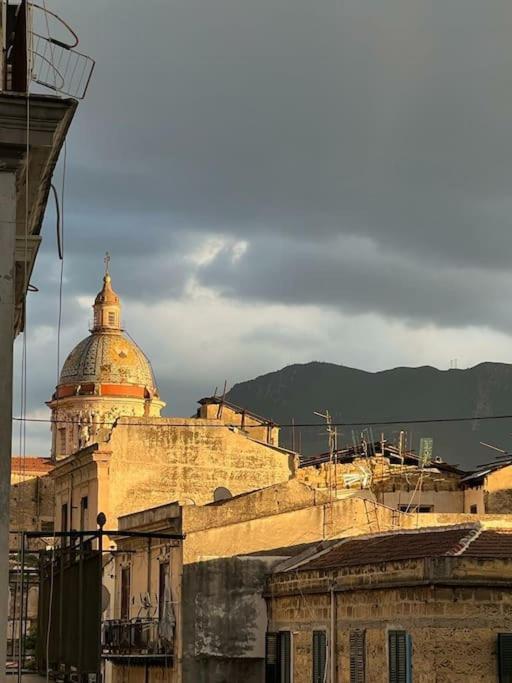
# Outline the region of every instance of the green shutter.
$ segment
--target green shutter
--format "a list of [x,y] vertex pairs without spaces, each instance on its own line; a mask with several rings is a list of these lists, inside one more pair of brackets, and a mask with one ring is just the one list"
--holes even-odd
[[351,630],[349,638],[350,650],[350,683],[365,683],[365,631],[361,629]]
[[279,678],[279,651],[278,634],[274,632],[266,632],[265,655],[265,683],[280,683]]
[[412,641],[409,634],[405,631],[390,631],[388,644],[389,650],[389,683],[412,683]]
[[499,683],[512,683],[512,633],[500,633],[498,636],[498,650],[499,672]]
[[280,662],[278,683],[291,683],[291,633],[288,631],[279,631],[279,656]]
[[313,683],[324,683],[326,679],[325,672],[326,674],[326,632],[318,630],[319,631],[313,631],[313,646],[312,665],[313,675],[312,679]]

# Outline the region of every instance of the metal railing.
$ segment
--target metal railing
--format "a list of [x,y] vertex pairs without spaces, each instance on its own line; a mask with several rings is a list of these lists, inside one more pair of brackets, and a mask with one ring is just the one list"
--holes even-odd
[[153,656],[157,658],[173,656],[173,643],[159,635],[159,620],[154,618],[137,618],[129,620],[118,620],[114,619],[104,621],[102,625],[102,653],[105,658],[116,657],[149,657]]

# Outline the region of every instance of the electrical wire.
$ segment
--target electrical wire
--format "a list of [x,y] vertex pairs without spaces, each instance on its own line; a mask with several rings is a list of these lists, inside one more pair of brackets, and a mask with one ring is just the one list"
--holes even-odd
[[[512,414],[500,414],[502,415],[438,418],[422,418],[380,421],[376,420],[366,420],[362,422],[342,422],[332,423],[332,427],[340,427],[370,425],[376,426],[418,424],[459,423],[477,421],[486,421],[512,419]],[[240,428],[239,424],[235,423],[203,424],[193,424],[194,418],[190,418],[190,422],[169,424],[141,422],[132,422],[117,426],[152,426],[162,428],[186,427],[191,428],[203,427],[208,428],[229,427]],[[15,416],[11,419],[15,421],[50,423],[63,423],[78,424],[78,420],[71,420],[67,419],[59,420],[48,418],[31,418],[20,416]],[[320,423],[278,423],[272,423],[275,427],[286,428],[296,427],[307,428],[318,428],[324,426]],[[260,429],[262,425],[258,424],[253,425],[245,424],[243,430]],[[99,422],[100,425],[111,424],[113,422]],[[169,419],[162,416],[162,420]],[[120,416],[121,418],[130,416]]]

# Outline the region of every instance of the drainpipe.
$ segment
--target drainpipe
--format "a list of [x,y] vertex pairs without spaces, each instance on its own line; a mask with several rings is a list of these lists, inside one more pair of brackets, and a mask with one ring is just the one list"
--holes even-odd
[[334,590],[333,584],[331,584],[330,593],[330,631],[331,629],[330,638],[330,683],[336,683],[336,640],[337,642],[336,633],[336,596]]

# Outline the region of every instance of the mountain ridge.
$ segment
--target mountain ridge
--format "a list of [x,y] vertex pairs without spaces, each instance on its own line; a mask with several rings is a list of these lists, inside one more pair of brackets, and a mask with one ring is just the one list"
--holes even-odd
[[[310,423],[317,420],[313,412],[329,410],[335,422],[351,423],[368,422],[368,432],[377,430],[380,436],[379,422],[397,420],[398,425],[382,427],[387,439],[396,440],[400,429],[408,431],[411,447],[417,450],[421,436],[434,437],[434,454],[448,461],[470,469],[493,458],[492,452],[480,445],[480,441],[487,441],[505,448],[510,444],[512,420],[469,421],[464,423],[438,423],[438,419],[512,414],[512,364],[485,361],[466,369],[439,369],[429,365],[413,367],[402,366],[373,372],[322,361],[311,361],[303,364],[296,363],[233,385],[227,395],[229,400],[281,423]],[[302,450],[307,455],[326,449],[327,435],[311,428],[299,431]],[[358,439],[361,428],[342,428],[341,443],[348,446]],[[282,429],[282,444],[290,448],[292,437],[290,429]],[[407,421],[430,419],[431,423],[416,426]]]

